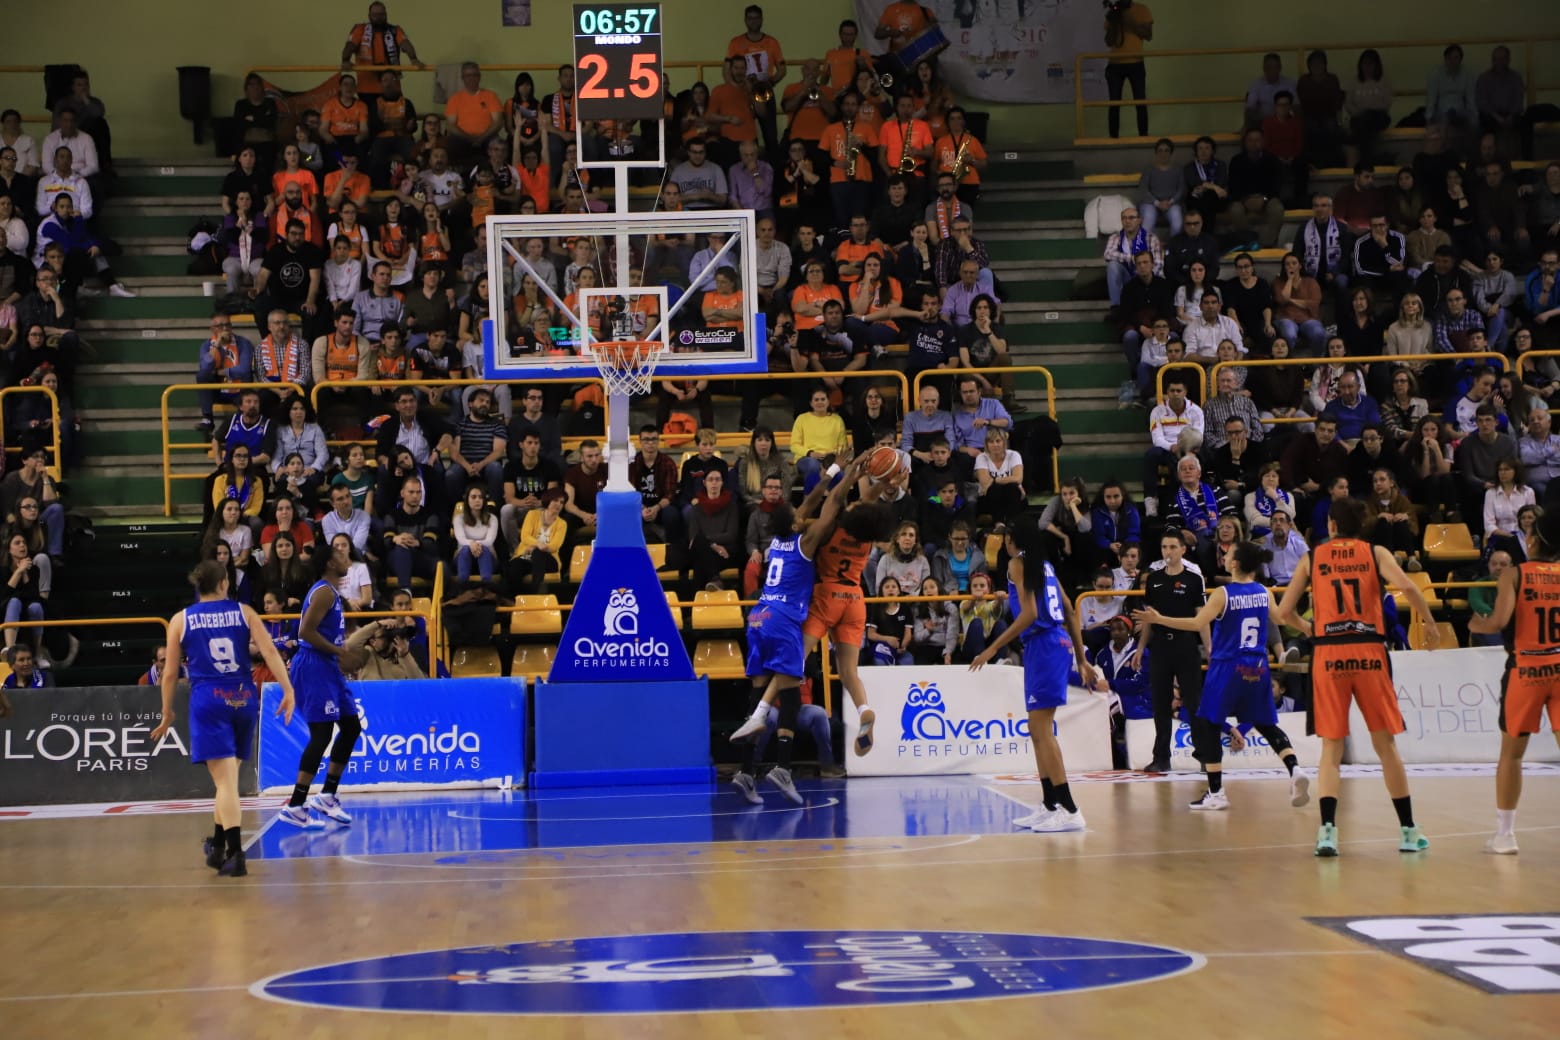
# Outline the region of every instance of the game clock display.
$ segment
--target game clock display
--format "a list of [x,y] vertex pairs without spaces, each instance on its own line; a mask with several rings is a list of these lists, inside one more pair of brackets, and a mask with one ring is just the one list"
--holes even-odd
[[661,8],[659,4],[579,4],[574,6],[575,71],[578,118],[585,121],[658,119],[663,115],[663,96]]

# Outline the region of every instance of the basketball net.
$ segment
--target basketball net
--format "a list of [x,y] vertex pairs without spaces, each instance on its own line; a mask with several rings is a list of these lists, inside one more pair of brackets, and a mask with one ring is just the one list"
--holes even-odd
[[653,376],[659,361],[666,349],[665,343],[649,341],[604,341],[591,343],[589,349],[602,378],[611,410],[627,406],[629,396],[650,393]]

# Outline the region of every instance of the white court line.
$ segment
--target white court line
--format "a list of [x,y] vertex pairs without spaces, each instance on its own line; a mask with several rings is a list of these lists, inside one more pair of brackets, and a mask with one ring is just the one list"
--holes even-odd
[[250,848],[256,844],[262,836],[280,821],[280,812],[277,812],[259,826],[243,844],[243,849],[247,855]]
[[465,815],[455,810],[447,811],[447,817],[482,822],[517,822],[543,824],[570,823],[619,822],[720,817],[725,816],[754,816],[771,813],[827,808],[839,805],[840,799],[831,797],[820,803],[810,803],[799,806],[791,804],[776,808],[752,809],[729,812],[711,812],[667,815],[615,817],[573,817],[547,818],[532,816],[513,817],[505,816]]
[[[490,884],[495,882],[592,881],[620,878],[687,877],[729,873],[789,872],[798,869],[817,871],[815,867],[795,868],[782,865],[744,864],[725,869],[659,871],[645,868],[613,874],[562,873],[550,875],[524,875],[505,878],[486,877],[393,879],[315,880],[246,883],[243,887],[277,889],[415,885]],[[1039,861],[1033,853],[1020,856],[941,860],[915,863],[842,864],[840,869],[926,869],[959,868],[1004,863],[1024,863],[1032,866],[1041,862],[1192,855],[1233,854],[1290,849],[1313,849],[1312,841],[1282,844],[1127,851],[1051,856]],[[0,890],[71,890],[190,889],[190,883],[74,883],[68,884],[0,883]],[[1479,830],[1431,835],[1433,841],[1489,837],[1490,828]],[[1051,836],[1014,835],[972,835],[970,841],[986,838],[1007,838],[1027,842],[1046,842]],[[1397,843],[1398,837],[1350,840],[1348,847]],[[1560,825],[1520,828],[1521,834],[1560,830]],[[1078,834],[1054,835],[1054,843],[1077,838]],[[1320,866],[1338,866],[1338,860],[1328,860]],[[855,858],[842,854],[824,859]],[[905,853],[920,851],[906,848]]]
[[[254,987],[248,984],[196,987],[180,987],[18,995],[0,995],[0,1004],[74,1000],[79,999],[106,999],[249,991]],[[1389,951],[1370,949],[1235,951],[1200,953],[1165,947],[1171,956],[1177,954],[1210,960],[1259,958],[1392,956]],[[346,979],[290,984],[296,988],[394,982],[443,981],[445,975],[429,979]],[[1008,961],[1044,959],[1074,961],[1102,960],[1163,959],[1167,954],[1138,954],[1115,956],[1082,956],[1059,958],[1002,958]],[[1053,994],[1041,991],[1018,996],[1064,995],[1079,991],[1063,991]],[[856,1010],[875,1010],[892,1005],[874,1005]],[[850,1009],[830,1007],[816,1010],[837,1011]],[[1133,943],[1138,940],[1107,940]],[[487,1012],[496,1016],[506,1014],[501,1012]],[[1156,945],[1145,940],[1141,945]],[[1152,982],[1174,977],[1165,976]],[[656,1012],[634,1012],[648,1015]],[[547,941],[532,940],[526,943]],[[799,1008],[786,1010],[810,1010]]]

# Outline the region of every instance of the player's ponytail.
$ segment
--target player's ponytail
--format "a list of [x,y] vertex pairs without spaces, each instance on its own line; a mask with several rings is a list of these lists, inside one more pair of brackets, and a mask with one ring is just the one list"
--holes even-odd
[[1020,565],[1023,571],[1023,587],[1038,594],[1045,585],[1044,565],[1047,558],[1047,548],[1038,528],[1032,523],[1013,524],[1006,534],[1013,542],[1018,551]]
[[1232,550],[1236,566],[1243,574],[1254,575],[1259,573],[1262,566],[1273,561],[1272,552],[1254,542],[1242,541],[1236,544]]
[[228,568],[215,559],[201,561],[190,573],[188,579],[200,596],[213,595],[218,593],[223,582],[229,580]]

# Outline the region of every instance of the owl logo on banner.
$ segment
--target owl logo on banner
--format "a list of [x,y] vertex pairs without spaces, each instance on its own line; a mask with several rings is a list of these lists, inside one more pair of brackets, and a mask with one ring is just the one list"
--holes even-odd
[[608,636],[636,636],[639,632],[639,607],[634,591],[628,588],[617,588],[610,594],[604,613],[604,633]]
[[920,723],[922,716],[929,714],[945,714],[946,710],[942,696],[935,682],[917,682],[910,685],[901,716],[902,735],[900,741],[913,741],[922,736]]

